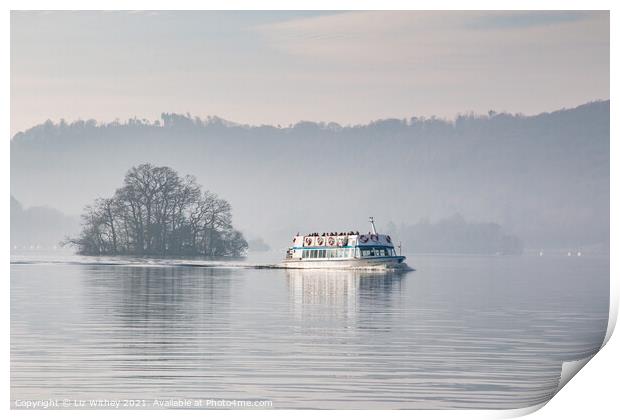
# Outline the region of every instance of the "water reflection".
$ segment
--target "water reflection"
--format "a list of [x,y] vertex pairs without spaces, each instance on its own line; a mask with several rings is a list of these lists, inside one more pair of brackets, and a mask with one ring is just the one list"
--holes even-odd
[[[404,284],[403,280],[407,274],[396,272],[371,272],[336,270],[286,270],[286,278],[292,310],[298,319],[309,318],[323,318],[327,315],[335,319],[339,319],[345,322],[349,327],[366,328],[370,325],[361,321],[367,313],[380,314],[381,322],[374,322],[375,325],[380,325],[382,329],[389,329],[391,309],[397,302],[404,289]],[[376,315],[374,321],[379,321]]]
[[83,278],[88,279],[83,284],[85,295],[90,301],[89,305],[96,310],[100,309],[115,316],[127,326],[144,329],[148,329],[157,325],[164,328],[182,322],[213,317],[230,306],[231,290],[239,276],[233,270],[185,267],[145,267],[123,266],[95,266],[83,267],[84,273]]

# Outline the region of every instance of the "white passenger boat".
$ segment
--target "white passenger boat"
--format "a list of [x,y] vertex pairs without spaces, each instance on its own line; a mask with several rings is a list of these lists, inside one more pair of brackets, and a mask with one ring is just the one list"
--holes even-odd
[[410,268],[404,263],[406,257],[397,254],[392,239],[390,235],[377,233],[373,218],[370,216],[371,231],[367,233],[351,232],[316,233],[305,235],[297,235],[293,237],[293,245],[287,250],[285,259],[278,265],[283,268],[304,269],[369,269],[406,270]]

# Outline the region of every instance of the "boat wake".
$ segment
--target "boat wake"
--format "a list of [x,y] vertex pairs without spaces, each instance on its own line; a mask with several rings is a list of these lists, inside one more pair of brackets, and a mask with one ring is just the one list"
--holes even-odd
[[183,267],[196,268],[239,269],[296,270],[329,271],[369,271],[373,272],[382,271],[416,271],[405,264],[397,268],[393,267],[369,266],[356,267],[308,268],[292,268],[281,264],[255,263],[235,261],[225,261],[219,260],[215,261],[195,260],[158,259],[138,258],[130,258],[126,259],[120,258],[105,258],[73,256],[73,257],[45,258],[17,257],[11,256],[10,265],[66,265],[89,266],[145,267],[158,268]]
[[239,269],[258,268],[275,268],[275,265],[263,264],[255,264],[239,262],[217,261],[197,261],[175,260],[137,259],[105,259],[72,259],[68,258],[50,259],[17,259],[11,258],[11,265],[72,265],[95,266],[116,266],[165,268],[166,267],[231,268]]

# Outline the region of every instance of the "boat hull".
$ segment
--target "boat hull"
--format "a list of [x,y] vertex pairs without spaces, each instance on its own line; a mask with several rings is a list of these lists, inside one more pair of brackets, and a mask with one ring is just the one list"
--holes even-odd
[[291,259],[282,261],[277,267],[289,269],[342,269],[365,270],[412,270],[403,262],[406,257],[400,256],[394,257],[368,258],[321,260],[307,260]]

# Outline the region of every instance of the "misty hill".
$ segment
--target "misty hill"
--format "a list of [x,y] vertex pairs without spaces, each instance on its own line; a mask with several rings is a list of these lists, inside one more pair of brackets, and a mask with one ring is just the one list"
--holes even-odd
[[161,121],[132,120],[125,122],[97,123],[93,121],[45,123],[14,135],[11,144],[11,192],[29,204],[46,204],[76,215],[97,196],[111,195],[129,167],[145,162],[173,167],[184,173],[195,174],[199,183],[217,192],[235,208],[235,223],[247,236],[260,236],[275,246],[286,245],[296,231],[366,230],[367,215],[375,215],[380,230],[389,222],[409,224],[426,217],[434,222],[460,212],[469,221],[498,223],[507,233],[519,236],[527,247],[576,246],[609,242],[609,101],[597,101],[574,108],[532,116],[497,113],[482,116],[462,115],[452,121],[434,118],[387,119],[349,127],[331,123],[302,122],[286,127],[240,125],[214,117],[202,119],[188,115],[162,114]]
[[74,234],[78,232],[80,227],[79,218],[72,216],[68,216],[55,209],[47,207],[32,207],[25,209],[18,200],[11,196],[11,236],[10,241],[12,249],[16,247],[29,249],[30,247],[49,248],[57,247],[60,241],[64,240],[65,236]]
[[248,249],[253,252],[266,252],[271,250],[270,246],[266,243],[264,241],[262,238],[257,238],[249,240],[248,241]]
[[426,219],[412,225],[402,225],[398,227],[392,224],[388,228],[402,243],[404,252],[411,253],[444,253],[467,254],[521,254],[523,250],[523,244],[519,238],[514,235],[507,234],[503,231],[502,227],[495,223],[475,223],[467,222],[459,213],[434,223]]

